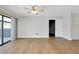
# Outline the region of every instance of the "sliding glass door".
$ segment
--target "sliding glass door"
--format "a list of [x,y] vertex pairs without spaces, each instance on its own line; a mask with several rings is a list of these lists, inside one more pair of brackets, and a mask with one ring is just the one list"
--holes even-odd
[[12,20],[9,18],[2,15],[0,15],[0,45],[3,45],[8,42],[11,41],[11,37],[12,27]]
[[6,17],[3,17],[3,43],[5,43],[11,40],[11,19]]
[[0,46],[2,43],[2,16],[0,14]]

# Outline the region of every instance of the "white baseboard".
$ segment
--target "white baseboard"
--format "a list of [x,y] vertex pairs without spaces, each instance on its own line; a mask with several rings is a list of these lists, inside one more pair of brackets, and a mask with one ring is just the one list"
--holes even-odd
[[76,37],[72,38],[72,40],[79,40],[79,37],[74,38]]
[[68,40],[72,40],[72,39],[64,36],[62,37]]
[[49,36],[18,36],[20,37],[16,37],[19,38],[49,38]]

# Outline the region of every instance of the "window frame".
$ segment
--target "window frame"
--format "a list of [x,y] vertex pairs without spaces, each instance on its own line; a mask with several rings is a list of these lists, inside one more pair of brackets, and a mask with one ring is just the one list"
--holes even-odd
[[4,22],[9,23],[10,23],[12,22],[4,21],[4,17],[6,17],[10,19],[12,18],[7,16],[6,16],[2,14],[0,14],[2,17],[2,21],[1,19],[2,23],[1,26],[2,34],[2,38],[1,39],[2,43],[1,41],[2,44],[0,46],[1,46],[11,41],[11,40],[8,41],[4,43],[4,27],[3,29]]

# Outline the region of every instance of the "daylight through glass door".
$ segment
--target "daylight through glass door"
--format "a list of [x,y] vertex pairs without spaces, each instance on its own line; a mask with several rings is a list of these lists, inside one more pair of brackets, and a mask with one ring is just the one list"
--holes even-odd
[[12,27],[12,20],[9,18],[3,15],[0,15],[0,46],[3,45],[8,42],[11,41],[11,37]]

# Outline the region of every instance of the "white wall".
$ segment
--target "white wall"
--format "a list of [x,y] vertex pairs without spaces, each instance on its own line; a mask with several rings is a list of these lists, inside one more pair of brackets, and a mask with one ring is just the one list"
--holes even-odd
[[[20,38],[35,37],[47,37],[48,39],[49,27],[48,29],[49,24],[48,26],[48,19],[50,18],[46,17],[34,16],[30,16],[26,17],[23,17],[19,19],[18,20],[18,27],[17,25],[18,29],[17,32],[18,30],[17,36]],[[36,34],[37,33],[39,34]]]
[[57,19],[56,22],[56,28],[55,26],[56,30],[56,37],[63,37],[63,19]]
[[79,40],[79,14],[70,14],[72,15],[71,19],[72,17],[72,40]]
[[73,40],[71,38],[71,16],[70,12],[65,12],[63,15],[64,19],[63,20],[63,37],[69,40]]
[[[17,31],[17,38],[30,38],[28,37],[33,38],[33,37],[40,38],[49,38],[49,20],[52,19],[53,21],[53,18],[51,18],[48,16],[30,16],[26,17],[21,17],[18,19],[18,23],[17,28],[18,26]],[[63,20],[55,19],[56,21],[56,37],[62,36],[63,32],[62,30],[63,28],[62,24],[64,23],[60,22]],[[40,33],[38,35],[35,33]]]

